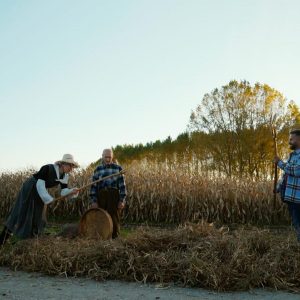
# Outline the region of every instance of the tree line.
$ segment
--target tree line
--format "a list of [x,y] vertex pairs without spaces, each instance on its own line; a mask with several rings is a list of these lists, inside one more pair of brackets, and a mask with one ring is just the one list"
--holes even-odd
[[129,164],[133,162],[148,161],[167,164],[170,168],[181,166],[186,168],[187,172],[201,172],[208,176],[245,177],[258,180],[270,178],[273,171],[272,160],[274,156],[274,141],[272,135],[272,128],[277,132],[277,142],[280,155],[284,157],[288,154],[288,135],[291,128],[300,128],[300,111],[294,101],[289,101],[278,91],[265,84],[257,83],[253,85],[246,81],[239,81],[233,80],[226,85],[216,89],[204,95],[200,103],[192,112],[185,132],[178,135],[176,139],[168,137],[164,140],[134,145],[118,145],[113,148],[116,157],[122,164]]

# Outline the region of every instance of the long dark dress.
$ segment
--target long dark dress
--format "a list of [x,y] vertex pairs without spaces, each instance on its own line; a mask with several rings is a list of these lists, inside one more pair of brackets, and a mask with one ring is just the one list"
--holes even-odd
[[23,184],[17,197],[16,202],[6,222],[5,226],[18,237],[23,238],[29,238],[41,234],[46,224],[42,217],[43,209],[45,204],[38,193],[36,185],[38,179],[44,180],[46,188],[51,188],[60,184],[62,188],[67,188],[67,184],[63,184],[58,180],[63,178],[65,174],[58,178],[53,164],[49,164],[41,167],[41,169],[31,177],[26,180]]

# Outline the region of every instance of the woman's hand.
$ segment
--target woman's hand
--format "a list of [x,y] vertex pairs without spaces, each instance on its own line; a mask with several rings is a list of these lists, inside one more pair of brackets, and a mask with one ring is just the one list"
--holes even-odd
[[79,194],[80,191],[79,188],[73,188],[70,194],[71,195]]

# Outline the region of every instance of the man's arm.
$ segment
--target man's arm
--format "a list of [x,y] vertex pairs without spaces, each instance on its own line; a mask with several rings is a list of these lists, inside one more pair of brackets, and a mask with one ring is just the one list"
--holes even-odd
[[297,159],[297,163],[295,165],[295,160],[293,163],[287,162],[286,163],[281,160],[278,160],[277,164],[280,169],[282,169],[285,173],[286,174],[296,177],[300,177],[300,164],[298,160]]
[[[90,204],[98,203],[97,202],[97,183],[96,183],[92,185],[91,184],[90,192],[89,197],[90,195]],[[93,175],[92,179],[92,183],[93,182],[99,179],[100,173],[99,169],[97,168],[96,168]]]
[[120,201],[124,202],[125,204],[125,200],[127,193],[125,181],[124,175],[123,174],[119,176],[118,181],[118,185],[120,196]]

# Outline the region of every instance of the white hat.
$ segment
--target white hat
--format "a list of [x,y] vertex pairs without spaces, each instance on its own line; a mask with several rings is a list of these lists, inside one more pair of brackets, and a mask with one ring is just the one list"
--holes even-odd
[[74,161],[73,155],[69,154],[64,154],[62,159],[58,161],[55,162],[55,164],[62,163],[67,163],[72,164],[75,168],[79,167],[79,164],[78,163]]

